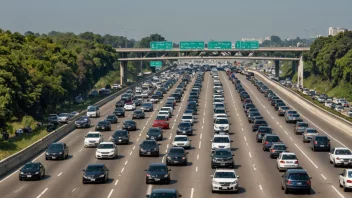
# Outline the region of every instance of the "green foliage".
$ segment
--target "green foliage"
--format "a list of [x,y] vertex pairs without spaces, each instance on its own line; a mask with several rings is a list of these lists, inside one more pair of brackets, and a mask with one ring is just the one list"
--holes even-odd
[[35,125],[35,121],[33,117],[29,116],[24,116],[22,119],[22,123],[21,121],[22,126],[28,126],[33,127]]

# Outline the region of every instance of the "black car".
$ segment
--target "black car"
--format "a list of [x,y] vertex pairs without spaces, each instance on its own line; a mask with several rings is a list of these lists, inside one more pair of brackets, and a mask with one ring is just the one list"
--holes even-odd
[[147,198],[179,198],[183,195],[179,194],[179,192],[175,189],[167,189],[161,188],[163,189],[153,189],[153,190],[150,195],[146,195]]
[[284,190],[285,194],[287,194],[291,191],[304,191],[308,194],[312,193],[311,192],[311,179],[305,169],[288,169],[284,175],[282,175],[282,180],[281,182],[282,190]]
[[75,121],[75,127],[78,128],[89,128],[91,124],[91,121],[89,117],[87,116],[83,116],[79,118]]
[[189,135],[193,135],[193,131],[192,124],[188,122],[181,122],[178,126],[177,130],[177,134]]
[[272,129],[270,127],[266,126],[259,126],[259,127],[256,133],[256,141],[258,142],[262,142],[263,137],[267,134],[272,134]]
[[312,151],[321,150],[331,151],[330,150],[331,146],[330,143],[330,139],[326,136],[316,135],[318,136],[313,136],[310,142],[310,147]]
[[121,99],[122,100],[117,101],[115,105],[115,107],[124,107],[125,103],[125,100]]
[[179,164],[183,165],[187,165],[188,161],[188,156],[187,158],[188,151],[187,153],[183,147],[172,147],[171,149],[170,147],[168,154],[167,152],[166,161],[166,165],[175,165]]
[[245,112],[249,109],[252,108],[256,108],[254,104],[250,103],[246,104],[245,104],[244,108],[244,112]]
[[249,123],[253,123],[253,120],[254,122],[255,117],[260,116],[262,115],[257,111],[253,111],[255,112],[249,112],[248,115],[248,121]]
[[123,129],[130,131],[133,130],[137,130],[136,122],[132,120],[128,120],[124,121],[124,122],[122,126],[122,130]]
[[149,129],[146,135],[146,139],[149,140],[154,140],[159,141],[163,140],[163,130],[161,128],[157,127],[153,127]]
[[153,109],[153,104],[151,103],[143,103],[140,109],[145,111],[146,112],[151,112],[155,109]]
[[105,121],[99,121],[95,129],[97,131],[110,131],[111,129],[111,125],[109,121],[103,120]]
[[103,164],[89,164],[85,170],[82,171],[84,171],[82,179],[82,183],[84,184],[89,183],[105,183],[108,181],[109,177],[109,171],[107,167]]
[[39,162],[30,162],[26,164],[20,169],[19,179],[20,181],[25,180],[31,180],[35,179],[40,180],[45,177],[45,169],[43,165]]
[[146,184],[153,183],[165,183],[169,184],[170,182],[170,173],[171,169],[168,169],[168,168],[165,164],[161,163],[153,163],[149,165],[148,169],[144,170],[146,171]]
[[219,148],[221,149],[216,149],[212,155],[211,156],[212,159],[211,164],[212,169],[219,167],[226,167],[233,168],[234,166],[233,156],[234,156],[231,152],[231,150],[229,149]]
[[154,140],[144,140],[139,146],[139,156],[152,156],[159,157],[159,144]]
[[143,102],[144,101],[140,100],[136,99],[138,100],[133,100],[133,102],[135,105],[136,106],[141,106]]
[[114,114],[114,115],[118,116],[125,117],[125,111],[123,107],[117,107],[116,109],[115,107]]
[[56,143],[52,143],[47,149],[45,153],[45,158],[46,160],[51,159],[66,159],[68,157],[69,151],[69,147],[64,143],[58,142]]
[[108,121],[112,124],[114,124],[118,123],[118,119],[117,119],[116,115],[108,115],[106,119]]
[[47,132],[51,132],[56,130],[60,125],[59,123],[54,121],[55,122],[49,122],[46,128]]
[[145,115],[144,110],[136,110],[133,112],[133,116],[132,119],[144,119],[145,117]]
[[275,111],[279,111],[277,110],[281,107],[283,107],[287,105],[283,102],[280,102],[276,103],[274,107]]
[[130,138],[129,132],[126,130],[118,130],[116,131],[115,131],[113,135],[111,137],[112,142],[114,142],[116,144],[129,144]]
[[258,130],[259,126],[268,126],[268,123],[264,120],[255,120],[253,125],[252,126],[252,131],[254,132]]

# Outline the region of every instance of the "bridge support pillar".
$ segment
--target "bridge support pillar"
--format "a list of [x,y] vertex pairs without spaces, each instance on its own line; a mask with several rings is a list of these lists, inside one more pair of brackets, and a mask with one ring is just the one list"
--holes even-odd
[[127,83],[127,77],[128,79],[127,72],[127,61],[120,61],[120,82],[121,86],[124,85],[128,84]]
[[276,77],[280,77],[280,61],[278,60],[276,60],[274,61],[275,65],[275,75]]
[[304,74],[303,65],[304,65],[303,60],[303,56],[301,56],[299,62],[297,72],[298,75],[296,76],[298,76],[297,83],[298,86],[303,88],[303,72]]

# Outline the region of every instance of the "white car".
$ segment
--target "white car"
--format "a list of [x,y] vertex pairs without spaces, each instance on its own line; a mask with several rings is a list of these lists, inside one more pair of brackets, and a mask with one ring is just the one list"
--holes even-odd
[[172,141],[172,146],[175,147],[184,147],[186,149],[190,149],[191,147],[191,141],[187,135],[176,135],[174,138],[173,143]]
[[327,101],[326,99],[324,106],[331,108],[332,104],[332,102],[331,101]]
[[214,131],[217,132],[227,132],[228,134],[229,130],[229,126],[230,124],[227,118],[221,117],[217,117],[217,118],[214,123]]
[[168,111],[171,115],[173,111],[173,108],[171,107],[163,107],[159,110],[164,111]]
[[194,118],[192,114],[183,114],[181,120],[181,122],[190,122],[193,126],[194,120]]
[[216,114],[214,118],[214,124],[216,120],[218,118],[227,118],[227,115],[225,114]]
[[325,103],[326,100],[324,99],[326,98],[318,97],[317,100],[319,103]]
[[217,134],[215,134],[213,138],[214,139],[209,141],[212,142],[212,149],[211,147],[212,152],[216,149],[222,148],[231,149],[231,142],[234,142],[231,140],[230,139],[229,135]]
[[123,87],[119,84],[113,84],[112,89],[118,89]]
[[350,149],[342,147],[338,147],[336,148],[332,148],[330,152],[329,153],[330,162],[332,165],[333,163],[335,167],[340,166],[352,166],[352,153]]
[[98,106],[88,106],[87,111],[87,116],[90,117],[100,117],[100,111]]
[[118,150],[116,144],[112,142],[101,142],[98,146],[96,150],[96,157],[97,159],[108,158],[115,158],[115,160],[118,156]]
[[236,173],[234,169],[216,169],[214,175],[211,175],[212,179],[212,193],[224,191],[238,192],[239,188],[239,185],[238,178],[240,178]]
[[58,116],[58,121],[62,123],[68,123],[68,122],[71,117],[69,113],[60,113]]
[[88,132],[86,136],[85,135],[84,143],[84,147],[97,147],[102,141],[103,143],[103,135],[99,132]]
[[283,152],[281,153],[280,153],[277,159],[277,167],[279,171],[281,171],[289,169],[299,168],[299,162],[295,154],[296,153]]
[[158,116],[165,116],[169,118],[171,118],[171,113],[167,110],[161,110],[158,112]]
[[215,117],[216,118],[218,114],[226,114],[226,110],[223,108],[216,108],[215,110],[214,108],[214,113],[213,118],[215,121]]
[[136,107],[134,103],[132,102],[128,103],[127,102],[124,106],[124,109],[127,111],[132,111],[136,109]]
[[347,191],[352,189],[352,169],[344,169],[342,173],[339,176],[339,186],[344,188],[344,192],[348,192]]
[[143,91],[141,94],[141,95],[143,98],[147,98],[149,95],[150,94],[149,91]]

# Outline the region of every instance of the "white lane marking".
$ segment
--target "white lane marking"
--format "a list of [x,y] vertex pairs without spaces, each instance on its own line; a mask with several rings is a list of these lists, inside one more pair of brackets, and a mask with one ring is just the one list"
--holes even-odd
[[245,141],[247,141],[246,136],[244,136]]
[[241,122],[241,118],[239,118],[240,123]]
[[162,163],[164,163],[165,155],[162,159]]
[[61,172],[57,175],[59,176],[63,173]]
[[288,133],[285,129],[284,131],[288,136]]
[[122,174],[124,170],[124,166],[121,171]]
[[332,184],[331,186],[335,191],[341,198],[345,198]]
[[193,198],[194,191],[194,187],[193,189],[192,187],[191,192],[190,198]]
[[132,155],[132,151],[131,150],[130,155]]
[[291,141],[293,141],[292,137],[290,136]]
[[255,164],[253,164],[253,168],[255,172],[257,170]]
[[72,194],[76,189],[75,187],[72,191]]
[[249,146],[247,141],[246,144],[248,146]]
[[243,127],[242,129],[241,127],[242,131],[244,131]]
[[202,139],[202,132],[200,135],[200,139]]
[[201,140],[199,143],[199,150],[201,147]]
[[242,126],[242,123],[239,124]]
[[281,124],[280,126],[281,130],[283,128]]
[[237,113],[238,118],[239,116],[239,114]]
[[316,168],[318,169],[318,167],[304,152],[303,153],[303,149],[302,151],[301,149],[296,143],[295,145],[302,153],[315,167]]
[[114,183],[115,187],[117,185],[119,180],[116,180],[115,185]]
[[196,172],[198,172],[198,165],[196,168]]
[[152,185],[148,185],[147,190],[147,191],[146,195],[150,195],[152,190]]
[[169,146],[169,145],[168,143],[167,146],[167,150]]
[[133,148],[134,151],[135,147],[135,145]]
[[111,190],[107,198],[110,198],[114,190],[115,189],[111,189]]
[[277,123],[276,121],[277,125],[279,125],[278,121]]
[[249,152],[249,155],[251,159],[252,157],[251,152]]
[[259,183],[259,187],[262,192],[263,190],[263,189],[261,185]]
[[111,138],[111,136],[110,136],[108,140],[112,139]]
[[327,180],[325,176],[322,174],[320,175],[325,179],[323,180]]
[[127,159],[124,165],[127,165],[128,161]]
[[141,132],[139,135],[140,138],[141,134]]
[[272,119],[275,119],[273,118],[275,117],[271,116]]
[[197,161],[199,158],[199,154],[197,154]]
[[48,189],[49,188],[45,188],[43,192],[36,197],[39,198],[48,190]]
[[204,117],[203,119],[203,125],[204,123]]
[[202,124],[202,128],[203,130],[203,126]]
[[168,149],[167,150],[166,148],[165,153],[167,153]]
[[172,137],[170,134],[169,140],[171,140],[171,136]]

